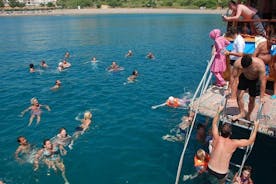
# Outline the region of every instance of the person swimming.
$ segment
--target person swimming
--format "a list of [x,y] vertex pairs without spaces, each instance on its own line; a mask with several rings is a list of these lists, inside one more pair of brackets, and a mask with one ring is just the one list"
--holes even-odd
[[42,60],[40,64],[41,67],[44,68],[48,68],[48,66],[45,61],[46,60]]
[[133,54],[131,50],[129,50],[127,54],[126,53],[125,57],[131,57]]
[[33,98],[29,101],[31,101],[31,106],[27,108],[21,112],[21,114],[22,118],[27,111],[31,111],[31,115],[30,117],[28,126],[30,126],[32,123],[34,118],[36,117],[37,119],[37,124],[39,124],[41,117],[42,110],[41,112],[41,107],[43,107],[49,111],[51,110],[49,106],[48,105],[44,105],[40,104],[39,103],[37,99],[38,98]]
[[138,76],[138,72],[139,71],[135,70],[131,73],[133,74],[131,75],[127,78],[128,82],[129,83],[134,82]]
[[72,141],[72,137],[71,136],[67,134],[67,130],[64,128],[60,128],[59,132],[56,136],[51,139],[52,143],[57,145],[59,148],[61,155],[66,155],[67,153],[66,149],[64,147],[68,146],[71,142]]
[[76,120],[81,121],[82,124],[79,126],[75,128],[75,131],[72,137],[72,140],[69,146],[67,146],[71,149],[73,149],[73,147],[74,141],[88,129],[92,121],[91,122],[92,117],[92,113],[89,111],[85,111],[84,116],[84,117],[85,118],[81,119],[76,118]]
[[29,66],[29,71],[30,73],[34,73],[35,71],[34,64],[32,62]]
[[51,86],[51,90],[56,90],[60,88],[62,83],[61,82],[60,80],[56,80],[55,84],[52,88]]
[[187,107],[187,105],[190,101],[191,100],[186,97],[182,98],[182,99],[171,96],[166,100],[166,102],[159,105],[152,106],[152,109],[155,109],[159,107],[166,106],[174,108],[185,107]]
[[32,146],[24,136],[19,136],[17,139],[17,141],[19,144],[18,148],[16,150],[14,155],[16,160],[20,163],[24,163],[27,162],[32,163],[34,158],[34,154],[37,150]]
[[34,163],[34,171],[37,171],[39,167],[39,160],[41,160],[47,165],[48,169],[52,169],[57,172],[57,168],[62,172],[62,176],[64,180],[65,184],[69,184],[69,183],[65,175],[65,168],[64,164],[61,159],[59,153],[58,148],[56,144],[52,144],[50,140],[49,139],[45,139],[43,143],[43,148],[42,148],[36,153]]

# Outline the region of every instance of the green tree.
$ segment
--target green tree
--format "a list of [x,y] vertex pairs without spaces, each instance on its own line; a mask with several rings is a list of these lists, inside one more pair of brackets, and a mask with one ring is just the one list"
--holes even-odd
[[47,7],[55,7],[55,6],[52,2],[48,2],[47,5]]
[[0,7],[4,7],[5,6],[4,1],[5,0],[0,0]]
[[9,3],[8,3],[10,7],[14,8],[15,7],[18,5],[18,1],[14,0],[9,0]]

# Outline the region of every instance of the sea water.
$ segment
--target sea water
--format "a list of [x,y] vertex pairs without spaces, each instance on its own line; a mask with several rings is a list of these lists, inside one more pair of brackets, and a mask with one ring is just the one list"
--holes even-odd
[[[44,139],[51,138],[56,135],[61,127],[65,127],[70,135],[81,122],[75,120],[76,116],[81,116],[86,109],[93,112],[93,123],[88,131],[77,139],[72,150],[67,149],[67,155],[62,157],[66,168],[66,176],[71,184],[88,184],[92,183],[101,184],[163,184],[174,183],[180,156],[183,147],[182,143],[164,141],[161,136],[168,134],[181,121],[181,117],[187,114],[187,110],[163,107],[153,110],[151,106],[163,103],[169,96],[182,97],[186,94],[194,92],[202,76],[210,56],[212,41],[209,37],[209,33],[213,28],[218,28],[225,32],[225,24],[221,20],[220,15],[172,14],[134,14],[130,15],[97,15],[75,16],[44,16],[0,17],[0,59],[1,63],[0,72],[1,84],[0,113],[0,178],[9,184],[64,183],[60,172],[49,171],[51,176],[47,176],[47,168],[41,164],[38,171],[34,173],[32,163],[19,164],[14,158],[14,153],[18,145],[16,140],[18,136],[23,135],[33,144],[40,148]],[[37,126],[35,119],[32,125],[28,127],[29,113],[20,118],[20,112],[29,106],[31,97],[37,97],[39,102],[50,106],[51,111],[43,110],[41,121]],[[195,172],[193,165],[193,157],[199,145],[193,135],[185,158],[181,175]],[[69,62],[73,65],[69,69],[59,72],[55,70],[67,51],[70,52]],[[112,61],[116,61],[125,70],[111,73],[106,70]],[[127,78],[135,68],[140,73],[135,83],[127,83]],[[56,80],[61,80],[62,84],[61,88],[55,91],[50,90]],[[45,69],[40,69],[39,64],[41,60],[45,60],[49,67]],[[33,74],[29,72],[29,63],[34,64],[37,71]],[[156,57],[152,60],[146,59],[147,52],[152,52]],[[132,50],[134,56],[126,58],[127,50]],[[95,65],[90,63],[92,57],[96,57],[98,61]],[[190,181],[187,183],[199,183],[199,181]]]

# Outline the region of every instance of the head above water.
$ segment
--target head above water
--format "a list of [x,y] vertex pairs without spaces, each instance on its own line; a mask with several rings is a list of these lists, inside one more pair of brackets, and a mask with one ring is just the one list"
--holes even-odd
[[252,63],[252,57],[249,55],[244,55],[241,60],[241,66],[244,68],[248,68]]
[[226,123],[225,122],[222,126],[221,130],[220,131],[220,135],[225,138],[229,138],[232,134],[232,128],[230,124]]
[[87,119],[91,119],[92,117],[92,113],[90,111],[86,111],[84,114],[84,118]]
[[175,97],[171,96],[167,99],[171,102],[175,101],[174,100],[174,98]]
[[199,149],[196,154],[196,156],[199,160],[204,161],[206,157],[206,153],[203,149]]

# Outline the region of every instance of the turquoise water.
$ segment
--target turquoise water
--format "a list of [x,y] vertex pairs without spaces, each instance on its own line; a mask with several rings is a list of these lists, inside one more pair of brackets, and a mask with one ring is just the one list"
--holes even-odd
[[[208,35],[210,30],[214,28],[220,28],[224,31],[224,26],[219,15],[111,15],[65,16],[1,17],[0,22],[0,59],[1,63],[0,74],[1,79],[0,150],[0,177],[8,183],[17,184],[48,183],[60,183],[64,182],[59,171],[56,175],[53,171],[50,176],[46,175],[47,170],[45,166],[41,166],[38,172],[34,173],[31,164],[18,164],[12,156],[18,145],[15,139],[20,135],[26,136],[30,143],[41,147],[43,139],[52,137],[57,134],[59,128],[66,127],[70,135],[80,123],[74,119],[78,114],[88,110],[93,111],[93,124],[88,131],[76,141],[73,150],[68,150],[68,154],[63,157],[67,177],[70,183],[87,184],[91,183],[104,184],[108,183],[117,184],[129,183],[138,184],[163,184],[174,183],[179,159],[183,147],[182,143],[165,142],[161,137],[166,134],[179,123],[182,115],[186,114],[186,110],[163,108],[152,110],[150,106],[162,103],[171,95],[181,97],[187,92],[193,93],[200,80],[206,65],[206,61],[210,56],[210,47],[212,42]],[[29,106],[31,97],[37,97],[41,104],[48,104],[53,111],[43,111],[40,125],[33,124],[27,128],[29,116],[28,112],[23,118],[18,116],[22,110]],[[191,147],[187,155],[183,173],[193,173],[192,160],[194,152],[199,145],[192,137]],[[71,55],[69,61],[73,65],[69,69],[60,73],[55,70],[67,50]],[[33,62],[38,70],[39,63],[43,58],[48,64],[50,68],[34,73],[29,73],[28,65]],[[110,73],[105,70],[114,60],[126,70],[114,73]],[[125,85],[126,79],[136,68],[140,74],[137,82]],[[49,90],[57,79],[62,80],[62,87],[57,91]],[[149,60],[144,57],[150,51],[156,55],[156,60]],[[94,55],[99,61],[96,66],[86,62],[90,60]],[[133,50],[133,56],[129,58],[124,57],[128,50]]]

